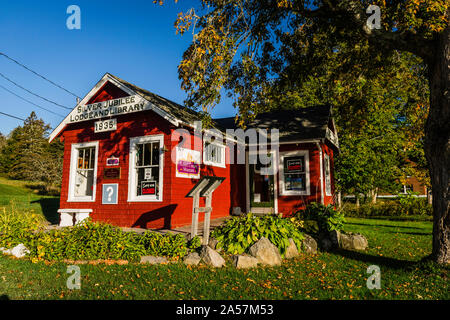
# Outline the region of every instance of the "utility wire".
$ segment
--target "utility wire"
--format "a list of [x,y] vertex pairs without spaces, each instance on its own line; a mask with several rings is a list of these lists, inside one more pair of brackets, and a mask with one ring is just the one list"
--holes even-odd
[[13,115],[8,114],[0,111],[0,114],[13,118],[23,121],[27,121],[24,119],[20,118]]
[[55,86],[78,98],[80,97],[74,93],[55,83],[47,78],[32,70],[26,66],[2,52],[0,52],[0,56],[1,55],[17,64],[22,67],[31,72],[37,76],[49,82]]
[[53,111],[45,108],[34,103],[28,100],[13,92],[1,85],[0,86],[1,88],[15,96],[27,102],[32,105],[36,106],[37,107],[53,114],[55,114],[63,118],[66,117]]
[[0,76],[12,83],[18,87],[22,89],[39,98],[56,105],[65,109],[72,110],[72,108],[67,107],[57,103],[53,101],[39,95],[27,89],[13,81],[4,75],[5,74],[0,73]]

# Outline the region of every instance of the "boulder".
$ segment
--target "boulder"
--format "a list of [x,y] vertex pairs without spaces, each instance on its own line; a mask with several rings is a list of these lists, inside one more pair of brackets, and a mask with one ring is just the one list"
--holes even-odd
[[219,252],[223,249],[221,248],[217,249],[218,240],[214,238],[210,238],[209,241],[208,246],[217,251],[218,252]]
[[197,265],[200,263],[201,259],[199,254],[195,252],[192,252],[185,256],[183,262],[188,265]]
[[333,248],[333,244],[331,240],[328,238],[322,238],[320,242],[321,244],[321,249],[325,250],[323,251],[328,251],[332,249]]
[[305,253],[312,254],[317,253],[317,243],[315,239],[311,236],[307,234],[304,234],[304,238],[305,238],[302,243],[302,249]]
[[225,264],[225,260],[221,257],[221,255],[210,247],[208,246],[203,246],[201,252],[200,256],[203,261],[208,265],[210,265],[214,267],[221,267]]
[[250,254],[258,259],[258,262],[267,265],[280,265],[282,260],[280,253],[277,247],[270,242],[267,238],[263,237],[250,247]]
[[164,257],[152,256],[142,256],[140,262],[141,264],[145,263],[152,264],[159,264],[166,263],[170,262]]
[[18,258],[22,258],[26,256],[26,255],[30,253],[29,249],[26,248],[24,244],[20,244],[10,250],[10,254]]
[[246,255],[237,255],[233,257],[233,265],[238,269],[244,269],[257,267],[258,263],[258,259],[254,257]]
[[330,234],[328,236],[331,242],[332,249],[333,248],[338,248],[341,238],[341,233],[339,231],[335,230],[332,231],[328,233]]
[[359,234],[354,234],[353,236],[352,234],[353,239],[352,243],[355,250],[365,250],[368,246],[368,242],[366,238],[363,235]]
[[286,249],[285,256],[285,258],[290,259],[299,256],[299,252],[297,247],[293,239],[291,237],[289,240],[289,245]]

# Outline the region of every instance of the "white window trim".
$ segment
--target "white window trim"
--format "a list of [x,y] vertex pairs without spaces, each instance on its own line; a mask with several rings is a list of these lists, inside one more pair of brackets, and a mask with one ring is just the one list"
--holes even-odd
[[[68,197],[67,202],[95,202],[96,195],[97,179],[98,156],[99,142],[94,140],[93,142],[75,143],[71,145],[71,154],[69,180],[69,184]],[[95,147],[95,156],[93,186],[93,192],[92,196],[78,197],[74,197],[75,189],[75,175],[77,163],[78,154],[77,149],[86,147]]]
[[136,156],[136,144],[145,143],[156,141],[160,141],[160,150],[164,147],[164,135],[159,134],[157,135],[150,135],[130,138],[129,161],[129,167],[128,190],[128,202],[163,202],[163,182],[164,152],[160,151],[160,160],[159,177],[160,177],[159,184],[159,193],[160,197],[157,200],[155,195],[144,195],[138,196],[136,193],[136,174],[135,170]]
[[[280,186],[280,196],[285,196],[310,195],[310,182],[309,159],[309,150],[298,150],[296,151],[290,151],[280,152],[279,163],[279,172],[280,180],[279,178]],[[306,178],[305,180],[306,190],[304,191],[285,190],[284,177],[284,158],[292,156],[305,156],[305,174]]]
[[[328,154],[324,153],[324,164],[327,164],[328,162],[328,170],[329,184],[327,181],[327,176],[326,171],[327,173],[327,169],[324,165],[324,172],[325,188],[325,192],[326,196],[330,196],[332,195],[331,190],[332,190],[331,175],[331,168],[330,157]],[[325,161],[326,158],[329,161]],[[330,190],[327,190],[328,189]]]
[[[225,168],[226,166],[225,161],[225,155],[226,145],[220,143],[207,141],[203,141],[203,156],[202,154],[203,160],[203,164],[218,167]],[[206,142],[207,142],[220,148],[221,156],[221,160],[223,160],[219,163],[214,162],[206,160],[206,147],[205,149]]]

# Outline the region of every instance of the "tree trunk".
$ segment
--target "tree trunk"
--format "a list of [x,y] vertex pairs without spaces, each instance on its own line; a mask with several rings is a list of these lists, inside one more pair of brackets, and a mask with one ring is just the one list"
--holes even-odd
[[341,209],[342,207],[342,192],[340,191],[339,190],[337,194],[337,198],[338,208]]
[[371,198],[372,196],[371,200],[372,204],[376,204],[377,200],[378,190],[378,188],[376,188],[372,190],[371,193]]
[[449,90],[450,86],[450,26],[446,26],[448,27],[438,36],[435,47],[432,48],[434,55],[433,61],[428,61],[429,70],[430,98],[430,109],[425,130],[425,152],[430,168],[430,174],[432,187],[433,207],[433,240],[432,259],[439,263],[450,263],[450,218],[449,214],[450,206],[450,183],[449,179],[450,167],[450,94]]
[[359,208],[360,206],[360,201],[359,194],[357,194],[355,195],[356,199],[356,207]]

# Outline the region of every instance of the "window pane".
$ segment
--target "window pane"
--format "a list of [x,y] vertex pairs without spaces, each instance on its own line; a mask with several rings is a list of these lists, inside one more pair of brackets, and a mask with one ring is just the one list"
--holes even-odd
[[136,165],[138,166],[142,166],[143,164],[143,144],[137,144],[136,147],[137,148],[136,155]]
[[95,148],[91,148],[90,164],[89,167],[90,169],[94,169],[95,163]]
[[88,149],[84,149],[84,158],[83,169],[89,169],[90,155],[90,150]]
[[154,142],[156,143],[152,143],[152,160],[151,164],[154,165],[159,165],[159,157],[160,149],[159,142]]
[[143,165],[146,166],[151,165],[151,143],[148,143],[143,145],[144,150]]
[[83,167],[84,149],[80,149],[78,155],[77,167],[78,169],[82,169]]

